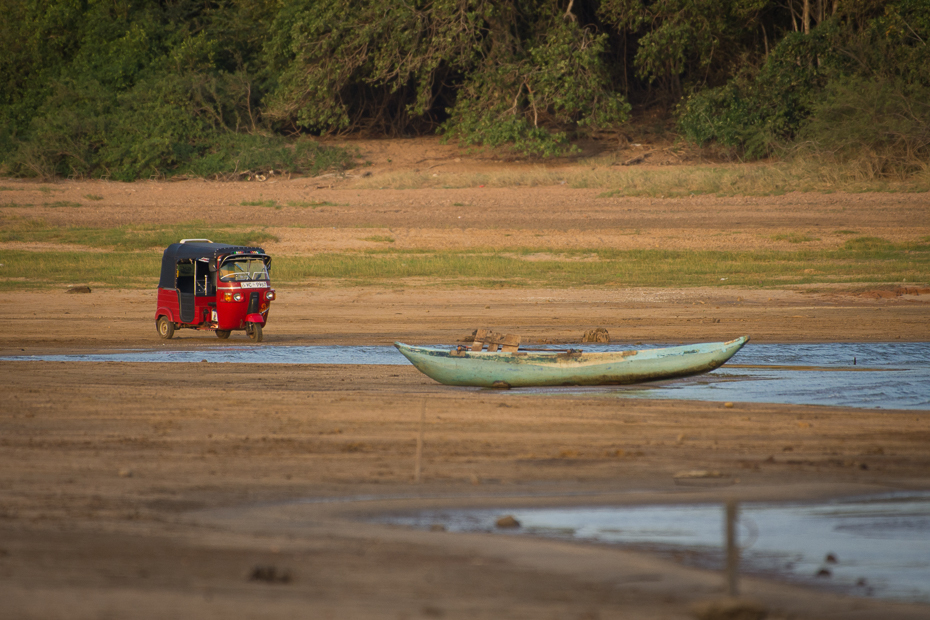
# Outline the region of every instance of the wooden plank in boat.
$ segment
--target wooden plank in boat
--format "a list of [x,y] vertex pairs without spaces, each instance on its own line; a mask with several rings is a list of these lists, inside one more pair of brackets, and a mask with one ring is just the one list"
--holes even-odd
[[481,351],[484,345],[486,336],[488,335],[488,330],[484,329],[479,329],[476,331],[475,338],[473,344],[471,348],[472,351]]
[[502,343],[502,352],[517,352],[522,338],[518,335],[508,334],[504,336]]
[[518,350],[521,340],[520,335],[495,333],[488,330],[476,330],[475,340],[471,348],[472,351],[480,351],[486,343],[488,352],[495,352],[499,349],[504,352],[514,352]]

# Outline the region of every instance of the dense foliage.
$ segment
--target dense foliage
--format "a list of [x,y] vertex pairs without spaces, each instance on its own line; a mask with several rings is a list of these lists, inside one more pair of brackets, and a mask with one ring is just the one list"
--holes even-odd
[[833,3],[835,12],[805,32],[791,32],[760,63],[743,65],[725,85],[695,92],[680,105],[680,126],[687,137],[699,143],[714,141],[753,156],[763,156],[782,146],[792,145],[815,149],[818,153],[861,162],[870,175],[906,173],[927,168],[930,155],[930,4],[924,0],[881,2],[877,0],[854,0]]
[[529,156],[563,153],[572,138],[619,130],[629,119],[632,104],[678,110],[681,132],[695,143],[715,143],[749,156],[767,155],[780,146],[803,143],[845,158],[866,158],[877,174],[920,168],[930,157],[930,4],[925,0],[416,0],[401,3],[386,0],[5,0],[0,30],[0,171],[13,175],[101,177],[131,179],[177,175],[222,176],[270,170],[311,171],[347,165],[346,153],[319,146],[316,135],[364,132],[380,135],[438,132],[466,144],[505,145]]

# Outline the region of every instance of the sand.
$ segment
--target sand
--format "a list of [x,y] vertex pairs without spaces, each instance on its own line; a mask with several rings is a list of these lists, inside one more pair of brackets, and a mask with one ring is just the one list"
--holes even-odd
[[[444,388],[407,366],[75,363],[0,360],[4,383],[0,423],[0,618],[694,618],[702,604],[725,597],[723,575],[625,549],[519,537],[413,531],[372,521],[385,511],[440,507],[619,504],[811,499],[930,487],[930,418],[924,412],[767,404],[637,400]],[[397,286],[279,288],[262,345],[252,345],[240,332],[224,343],[208,333],[181,330],[173,341],[160,341],[154,329],[154,291],[99,288],[80,296],[60,290],[0,292],[0,356],[257,346],[456,342],[480,326],[521,333],[531,342],[576,342],[586,328],[603,327],[622,342],[711,341],[749,334],[755,342],[930,341],[930,295],[862,296],[862,287],[758,289],[453,289],[406,282]],[[125,184],[94,182],[29,183],[7,180],[4,200],[36,204],[53,199],[81,201],[83,207],[0,207],[0,214],[43,218],[52,223],[98,225],[249,217],[282,237],[268,252],[283,255],[366,247],[371,226],[388,228],[400,248],[472,247],[474,240],[529,243],[542,233],[551,247],[720,247],[722,240],[747,248],[781,247],[774,234],[820,230],[820,245],[841,245],[845,228],[898,241],[930,235],[927,199],[918,195],[792,195],[764,198],[602,199],[591,189],[358,190],[344,180],[282,179],[272,184],[191,181]],[[930,608],[862,598],[757,577],[741,581],[742,595],[778,618],[926,618]],[[418,159],[400,147],[369,144],[373,173]],[[240,206],[257,199],[326,201],[348,206],[280,209]],[[413,480],[418,423],[425,406],[422,483]],[[447,151],[427,152],[437,161],[468,170],[495,162],[453,161]],[[683,471],[717,472],[712,478],[680,478]]]

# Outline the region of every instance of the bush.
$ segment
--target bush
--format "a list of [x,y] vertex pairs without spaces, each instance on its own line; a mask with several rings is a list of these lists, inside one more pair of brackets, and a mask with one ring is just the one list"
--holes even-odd
[[446,135],[466,143],[493,146],[509,144],[511,149],[525,155],[544,156],[558,155],[568,150],[568,129],[577,133],[615,127],[629,119],[630,105],[623,96],[612,92],[602,57],[606,43],[606,36],[595,35],[554,13],[541,21],[535,32],[526,34],[521,49],[476,67],[460,87],[454,104],[448,111],[450,116],[442,128]]
[[292,140],[266,133],[256,126],[247,133],[237,132],[235,128],[247,129],[252,118],[245,115],[248,106],[234,90],[246,76],[179,75],[168,73],[141,80],[133,88],[117,93],[92,80],[81,82],[66,80],[53,85],[51,94],[33,116],[24,139],[19,139],[5,161],[7,174],[44,177],[58,176],[107,178],[124,181],[155,177],[170,177],[178,174],[228,178],[244,171],[259,173],[270,171],[315,173],[326,167],[344,168],[351,165],[352,157],[343,149],[322,147],[309,140]]
[[17,147],[7,152],[6,163],[7,172],[19,176],[87,176],[100,167],[98,152],[106,144],[113,131],[112,111],[116,104],[116,94],[94,81],[79,83],[70,80],[63,80],[51,86],[51,92],[36,112],[27,128],[15,143]]
[[810,119],[801,132],[801,138],[812,151],[838,160],[855,163],[860,175],[866,178],[893,176],[904,177],[927,169],[930,161],[930,88],[919,84],[907,85],[900,80],[870,79],[856,76],[836,79],[828,83],[822,99],[813,106]]
[[214,137],[202,152],[178,168],[177,173],[201,177],[229,178],[248,173],[257,174],[267,174],[272,171],[315,174],[328,169],[346,169],[353,165],[353,156],[344,149],[323,146],[310,139],[288,140],[280,136],[236,133],[227,133]]
[[794,146],[820,157],[854,165],[863,177],[904,176],[927,170],[930,159],[930,49],[930,5],[921,0],[898,0],[886,3],[844,3],[836,16],[823,22],[809,34],[791,33],[781,40],[758,70],[744,70],[723,87],[696,92],[679,106],[679,127],[687,139],[699,144],[717,143],[752,158],[768,155],[780,146]]
[[809,36],[794,32],[785,37],[773,51],[759,70],[747,69],[724,86],[697,92],[684,101],[679,107],[679,128],[687,139],[701,145],[711,142],[736,149],[750,158],[767,156],[779,145],[792,140],[811,113],[812,107],[827,80],[826,74],[837,62],[835,50],[829,45],[829,30],[825,26]]

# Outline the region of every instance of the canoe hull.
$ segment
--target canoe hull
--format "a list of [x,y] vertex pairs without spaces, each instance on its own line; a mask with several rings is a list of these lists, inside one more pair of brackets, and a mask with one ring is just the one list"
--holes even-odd
[[457,386],[495,387],[578,386],[632,384],[688,376],[712,371],[725,363],[750,339],[747,335],[728,342],[706,343],[665,348],[599,353],[520,352],[516,353],[459,351],[433,347],[416,347],[397,342],[395,346],[417,369],[440,383]]

